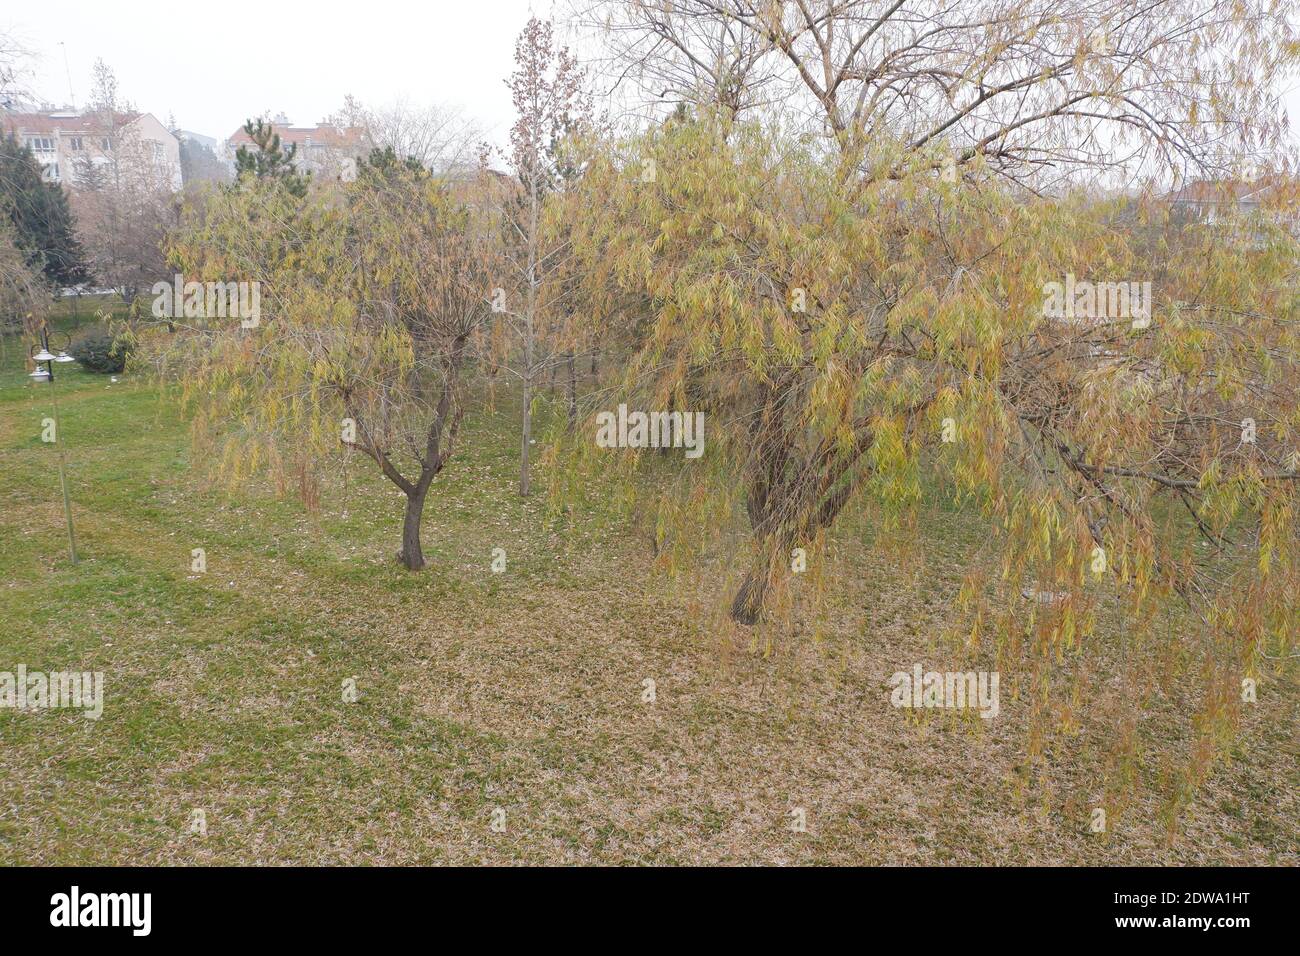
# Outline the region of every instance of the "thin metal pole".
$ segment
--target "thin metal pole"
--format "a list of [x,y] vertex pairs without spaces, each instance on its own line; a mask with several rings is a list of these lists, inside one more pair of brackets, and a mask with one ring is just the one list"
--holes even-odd
[[[74,565],[78,563],[75,534],[65,470],[65,455],[57,402],[57,391],[54,382],[53,362],[48,360],[46,364],[54,413],[55,443],[58,449],[58,469],[68,536],[71,561]],[[48,338],[46,330],[42,328],[42,346],[48,355]]]
[[53,398],[56,436],[56,442],[59,452],[58,468],[68,535],[71,561],[74,565],[78,563],[78,558],[75,533],[65,472],[65,455],[58,414],[57,397]]

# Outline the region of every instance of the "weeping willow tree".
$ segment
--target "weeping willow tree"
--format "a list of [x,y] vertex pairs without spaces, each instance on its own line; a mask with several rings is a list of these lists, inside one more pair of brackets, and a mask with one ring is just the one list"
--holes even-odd
[[[1244,4],[1228,0],[1077,3],[1041,0],[941,0],[905,4],[867,0],[676,0],[655,5],[578,2],[573,5],[601,38],[611,79],[631,80],[628,98],[652,108],[677,100],[676,113],[650,133],[619,145],[590,176],[568,215],[580,233],[594,326],[626,327],[626,302],[641,298],[654,325],[636,331],[628,383],[654,382],[644,400],[710,406],[714,443],[739,447],[736,468],[709,467],[725,492],[740,494],[756,552],[730,609],[740,623],[757,622],[794,546],[818,538],[857,495],[872,491],[899,505],[916,498],[917,443],[941,422],[980,445],[984,459],[954,463],[955,477],[999,489],[1008,459],[1020,483],[1088,482],[1085,511],[1074,515],[1097,549],[1152,563],[1154,545],[1136,539],[1151,494],[1171,495],[1202,522],[1231,471],[1221,457],[1232,406],[1225,383],[1250,382],[1251,395],[1284,421],[1289,391],[1258,393],[1259,374],[1287,376],[1289,355],[1256,350],[1275,329],[1252,318],[1252,339],[1215,323],[1267,291],[1286,288],[1285,252],[1262,252],[1256,236],[1170,234],[1150,207],[1121,212],[1079,202],[1033,202],[1087,185],[1135,194],[1135,182],[1172,182],[1187,174],[1227,180],[1276,154],[1284,127],[1274,89],[1300,56],[1291,2]],[[1139,340],[1109,341],[1115,323],[1048,321],[1045,282],[1073,288],[1073,276],[1091,283],[1150,282],[1175,325],[1150,325]],[[1276,446],[1255,503],[1270,522],[1291,483]],[[1167,435],[1137,412],[1153,408],[1175,416],[1181,473],[1174,475]],[[1235,288],[1203,282],[1212,262],[1250,284]],[[1280,291],[1266,314],[1285,334],[1288,302]],[[1158,447],[1163,458],[1123,460],[1116,450]],[[1206,420],[1207,389],[1223,404],[1218,422]],[[1172,346],[1161,337],[1184,327],[1186,339]]]
[[[686,556],[743,524],[742,580],[729,602],[733,620],[751,626],[789,585],[796,548],[815,556],[845,510],[866,504],[895,521],[916,514],[929,490],[981,513],[990,533],[955,590],[960,614],[959,652],[991,650],[1007,669],[1023,663],[1046,716],[1050,690],[1105,639],[1101,609],[1118,607],[1127,639],[1204,670],[1209,690],[1201,727],[1216,742],[1235,716],[1241,684],[1265,658],[1293,654],[1300,615],[1300,334],[1293,190],[1277,182],[1275,206],[1256,216],[1200,221],[1151,196],[1102,200],[1082,194],[1051,200],[1000,184],[978,160],[958,179],[934,170],[927,157],[887,159],[902,175],[846,185],[841,158],[808,139],[706,115],[675,121],[611,149],[587,170],[585,207],[601,214],[570,217],[586,283],[585,321],[630,346],[626,372],[598,407],[703,412],[707,423],[704,458],[595,447],[592,419],[561,454],[557,495],[582,493],[578,476],[619,471],[630,499],[655,508],[657,539],[688,543]],[[646,302],[649,316],[633,335],[624,316],[629,302]],[[1147,666],[1137,653],[1125,660],[1133,675]],[[654,181],[639,175],[653,159]],[[648,467],[654,481],[633,480]]]
[[275,180],[244,179],[234,188],[215,191],[188,213],[172,245],[171,256],[189,281],[259,282],[261,314],[256,324],[181,317],[170,323],[180,334],[164,342],[154,335],[152,356],[163,372],[179,383],[182,401],[194,412],[195,439],[200,450],[211,449],[219,473],[238,481],[264,465],[279,476],[289,467],[304,472],[345,453],[364,454],[406,497],[398,560],[410,570],[425,566],[419,530],[431,485],[453,456],[466,406],[466,381],[489,318],[491,250],[474,205],[454,198],[445,185],[414,162],[399,162],[390,152],[374,152],[351,183],[317,189],[304,198]]
[[38,268],[31,263],[28,256],[17,244],[14,230],[8,221],[0,218],[0,336],[22,329],[24,325],[32,326],[39,325],[49,307],[48,289]]
[[[591,168],[588,187],[611,202],[607,213],[580,221],[592,325],[617,328],[620,316],[609,307],[635,293],[651,304],[653,320],[632,353],[621,397],[630,407],[700,409],[709,421],[709,468],[680,463],[724,497],[739,497],[754,543],[751,563],[731,606],[736,621],[755,623],[770,589],[788,572],[790,550],[815,542],[854,498],[867,493],[900,508],[920,500],[922,469],[937,466],[961,495],[977,495],[1010,533],[1007,578],[1083,584],[1094,560],[1145,590],[1159,579],[1188,599],[1211,593],[1205,574],[1179,560],[1156,500],[1175,504],[1204,538],[1226,548],[1228,526],[1250,517],[1257,529],[1238,543],[1256,550],[1256,568],[1288,575],[1294,539],[1296,364],[1294,243],[1282,227],[1267,220],[1228,228],[1170,219],[1168,204],[1144,201],[1041,200],[995,187],[915,175],[845,190],[838,161],[809,145],[725,122],[673,122]],[[1226,589],[1235,598],[1286,590],[1256,579],[1251,590]],[[661,173],[652,184],[634,175],[651,156]],[[1068,314],[1052,300],[1071,292]]]

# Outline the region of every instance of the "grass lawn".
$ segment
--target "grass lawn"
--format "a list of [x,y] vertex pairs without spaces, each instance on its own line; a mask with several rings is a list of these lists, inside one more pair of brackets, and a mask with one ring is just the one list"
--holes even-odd
[[[851,521],[838,531],[834,589],[819,631],[799,616],[792,628],[748,631],[723,623],[718,612],[724,573],[709,566],[675,584],[655,573],[648,545],[611,512],[585,511],[568,524],[548,514],[543,496],[517,498],[517,423],[510,398],[467,421],[459,455],[433,485],[423,533],[430,569],[413,575],[396,565],[402,497],[358,462],[345,488],[329,491],[316,515],[260,482],[234,491],[209,488],[191,465],[187,426],[149,385],[58,366],[60,409],[82,562],[69,563],[53,447],[39,440],[51,386],[28,384],[18,341],[7,342],[0,376],[0,670],[103,670],[107,702],[99,722],[70,710],[0,711],[0,864],[547,863],[1300,863],[1297,751],[1300,694],[1294,667],[1266,678],[1229,760],[1220,761],[1171,830],[1160,811],[1171,762],[1187,755],[1187,700],[1168,693],[1153,701],[1140,732],[1153,748],[1135,769],[1132,789],[1107,776],[1105,708],[1051,740],[1041,775],[1025,770],[1025,707],[1014,675],[1003,675],[1001,715],[992,722],[891,708],[888,681],[894,671],[942,664],[941,640],[963,572],[987,531],[979,517],[936,503],[921,510],[923,554]],[[1090,800],[1118,787],[1132,791],[1104,834],[1088,832]],[[191,574],[191,548],[206,550],[207,573]],[[493,548],[507,551],[506,573],[490,572]],[[808,832],[793,832],[791,809],[805,810]],[[205,811],[207,834],[190,832],[194,809]],[[642,702],[644,680],[655,681],[656,701]],[[504,832],[491,828],[496,809],[504,810]],[[356,703],[340,690],[355,679]],[[1119,654],[1122,625],[1108,639]]]

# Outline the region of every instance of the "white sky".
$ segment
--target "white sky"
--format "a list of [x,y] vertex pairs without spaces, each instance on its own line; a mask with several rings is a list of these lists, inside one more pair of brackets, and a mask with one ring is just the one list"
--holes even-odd
[[93,62],[101,56],[115,72],[121,96],[165,123],[173,114],[179,127],[223,140],[253,115],[284,112],[294,124],[311,125],[340,108],[349,92],[368,105],[384,105],[402,97],[413,103],[455,105],[486,126],[493,140],[503,140],[514,113],[504,80],[513,70],[513,42],[533,9],[540,17],[550,13],[550,0],[356,0],[290,4],[281,0],[211,0],[181,4],[173,0],[49,0],[17,6],[6,3],[0,27],[36,56],[33,93],[60,106],[68,100],[68,71],[79,107],[88,100]]
[[[91,86],[91,67],[100,56],[116,71],[121,95],[165,123],[173,114],[179,127],[223,140],[252,116],[284,112],[294,124],[311,125],[338,109],[349,92],[368,105],[381,106],[402,98],[412,103],[457,106],[484,126],[489,138],[501,144],[514,115],[504,80],[513,69],[513,43],[531,11],[548,16],[554,0],[327,0],[314,4],[292,4],[279,0],[214,0],[185,4],[170,0],[47,0],[0,12],[0,29],[15,36],[36,58],[33,91],[58,106],[69,100],[69,71],[77,105],[85,105]],[[1292,137],[1300,150],[1300,81],[1299,77],[1286,98],[1292,120]]]

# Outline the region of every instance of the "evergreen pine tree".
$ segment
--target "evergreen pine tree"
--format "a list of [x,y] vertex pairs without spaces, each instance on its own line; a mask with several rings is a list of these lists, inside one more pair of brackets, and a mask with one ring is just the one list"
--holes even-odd
[[309,174],[299,173],[294,162],[297,150],[296,144],[291,144],[287,150],[282,147],[280,135],[275,132],[271,123],[260,118],[246,121],[244,130],[256,147],[240,146],[235,157],[237,179],[248,175],[260,179],[273,179],[281,181],[291,194],[301,198],[306,195]]
[[43,181],[40,167],[30,149],[11,134],[0,139],[0,206],[14,226],[17,245],[27,257],[29,266],[40,270],[48,281],[57,286],[76,285],[90,280],[83,251],[75,233],[74,222],[67,194],[61,185]]

